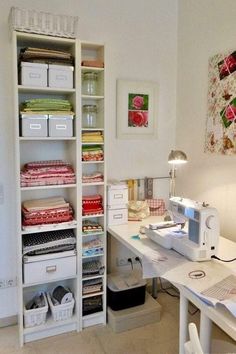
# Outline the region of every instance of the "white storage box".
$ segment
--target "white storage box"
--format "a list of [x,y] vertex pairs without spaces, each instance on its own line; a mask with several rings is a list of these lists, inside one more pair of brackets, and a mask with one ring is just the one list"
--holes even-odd
[[21,62],[20,65],[20,84],[26,86],[43,87],[47,87],[47,74],[48,64],[44,64],[27,62]]
[[32,114],[31,115],[27,114],[21,114],[21,136],[24,137],[47,137],[48,133],[47,123],[48,117],[48,115],[44,115]]
[[159,322],[161,318],[161,307],[156,300],[155,300],[146,292],[146,299],[144,304],[130,308],[122,310],[117,311],[113,311],[109,306],[108,309],[108,324],[112,327],[113,331],[117,333],[129,330],[135,328],[144,326],[152,323]]
[[48,79],[48,85],[49,87],[58,88],[65,88],[72,89],[73,87],[73,76],[74,68],[73,66],[59,65],[53,65],[49,64]]
[[108,225],[110,226],[115,225],[119,225],[128,223],[128,209],[126,208],[115,209],[117,208],[113,209],[108,209],[107,214],[108,212]]
[[61,321],[66,320],[72,317],[75,301],[73,298],[72,301],[64,304],[54,305],[53,304],[51,299],[51,295],[48,293],[47,292],[47,297],[50,308],[52,313],[53,319],[55,321]]
[[24,305],[24,326],[25,328],[37,326],[44,324],[46,320],[46,316],[48,311],[48,304],[47,299],[45,295],[45,293],[43,293],[44,300],[45,302],[45,306],[35,309],[29,309],[28,311]]
[[49,136],[52,137],[72,137],[73,135],[73,115],[65,115],[67,116],[59,115],[49,115]]
[[107,205],[108,203],[108,208],[112,208],[113,209],[115,207],[120,208],[127,207],[128,203],[128,188],[127,184],[124,184],[121,183],[117,184],[109,184],[108,187],[108,200]]
[[76,275],[76,258],[75,251],[65,251],[65,252],[35,256],[24,256],[24,283],[29,284],[39,282],[49,281]]

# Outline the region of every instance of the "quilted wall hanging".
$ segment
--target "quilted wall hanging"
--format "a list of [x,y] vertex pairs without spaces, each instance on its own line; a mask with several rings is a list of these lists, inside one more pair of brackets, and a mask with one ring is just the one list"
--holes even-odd
[[205,152],[218,153],[230,155],[231,154],[236,154],[236,51],[231,51],[226,53],[216,55],[210,58],[209,63],[209,77],[208,90],[207,113],[206,133],[205,148]]

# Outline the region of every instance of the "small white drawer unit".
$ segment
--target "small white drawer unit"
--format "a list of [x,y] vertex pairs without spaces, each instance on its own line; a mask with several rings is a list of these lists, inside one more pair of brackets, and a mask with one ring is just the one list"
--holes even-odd
[[47,137],[48,133],[47,120],[48,122],[48,115],[30,114],[23,114],[22,112],[21,117],[21,136],[24,137]]
[[49,64],[48,79],[48,86],[54,88],[63,88],[72,89],[73,87],[73,78],[74,68],[73,66],[59,65],[53,65]]
[[115,225],[126,224],[128,221],[128,185],[120,182],[113,182],[109,184],[108,183],[107,211],[108,221],[108,225]]
[[47,87],[47,78],[48,64],[44,64],[27,62],[21,62],[20,65],[20,84],[24,86],[41,87]]
[[128,209],[126,208],[120,208],[118,209],[108,209],[107,214],[108,212],[108,225],[110,226],[115,225],[119,225],[128,223]]
[[48,123],[49,129],[49,136],[52,137],[72,137],[73,135],[73,115],[49,115],[49,125]]
[[65,252],[35,256],[24,256],[24,283],[29,284],[39,282],[45,282],[49,281],[68,277],[72,276],[76,276],[76,258],[75,251],[65,251]]

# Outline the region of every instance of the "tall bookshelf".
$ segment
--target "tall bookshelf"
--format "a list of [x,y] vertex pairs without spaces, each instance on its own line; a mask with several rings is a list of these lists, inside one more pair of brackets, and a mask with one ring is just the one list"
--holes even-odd
[[[102,95],[92,97],[84,97],[81,90],[82,80],[82,73],[86,69],[81,67],[81,58],[100,55],[104,52],[104,46],[82,42],[77,39],[68,39],[13,31],[12,36],[13,54],[14,100],[15,151],[16,199],[16,233],[18,268],[17,282],[18,286],[18,320],[20,340],[21,345],[27,342],[71,331],[79,331],[88,326],[100,323],[106,323],[106,279],[105,272],[102,276],[103,282],[103,291],[90,296],[101,296],[103,305],[102,310],[86,316],[83,315],[83,300],[87,297],[83,295],[83,286],[82,267],[85,260],[82,250],[85,237],[82,233],[82,222],[86,217],[82,217],[82,196],[97,193],[101,194],[103,198],[104,211],[103,215],[95,215],[91,217],[103,225],[104,229],[103,233],[98,235],[86,235],[87,240],[96,237],[102,238],[104,247],[102,255],[97,256],[105,266],[106,262],[105,219],[106,192],[105,187],[105,160],[99,163],[82,163],[81,152],[82,148],[81,137],[83,127],[81,123],[83,101],[96,101],[99,105],[99,124],[98,128],[104,132],[104,69],[100,70],[99,83]],[[22,203],[27,200],[46,198],[56,196],[61,196],[73,206],[75,222],[70,222],[66,225],[59,224],[44,226],[41,231],[53,231],[63,229],[72,229],[76,237],[76,273],[65,277],[58,272],[44,280],[25,284],[22,251],[22,238],[35,232],[41,232],[40,228],[35,231],[23,230],[22,225],[21,209]],[[50,48],[71,52],[75,60],[74,69],[74,85],[72,89],[43,87],[27,87],[19,84],[18,73],[18,60],[20,49],[25,47]],[[72,104],[75,115],[73,122],[73,137],[44,137],[40,138],[30,137],[22,137],[20,128],[19,107],[23,101],[33,98],[51,98],[68,99]],[[62,285],[71,289],[74,295],[75,305],[72,317],[63,321],[54,321],[49,311],[44,325],[24,328],[24,305],[31,295],[42,291],[49,292],[58,285]],[[62,160],[71,163],[76,175],[76,184],[27,187],[20,187],[20,172],[24,164],[33,161],[42,161],[45,160]],[[97,165],[99,171],[103,171],[104,179],[103,183],[82,184],[82,173],[96,170]],[[65,259],[65,269],[67,264]]]

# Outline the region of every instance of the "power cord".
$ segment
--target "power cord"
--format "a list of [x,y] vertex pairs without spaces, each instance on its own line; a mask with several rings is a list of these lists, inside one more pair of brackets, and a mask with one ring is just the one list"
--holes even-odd
[[135,260],[137,263],[138,261],[142,269],[142,263],[141,259],[137,256],[136,258],[135,256]]
[[218,257],[214,255],[210,258],[213,258],[223,262],[232,262],[236,260],[236,258],[231,259],[229,260],[225,260]]
[[127,260],[131,265],[132,271],[133,269],[133,263],[132,258],[128,258]]

